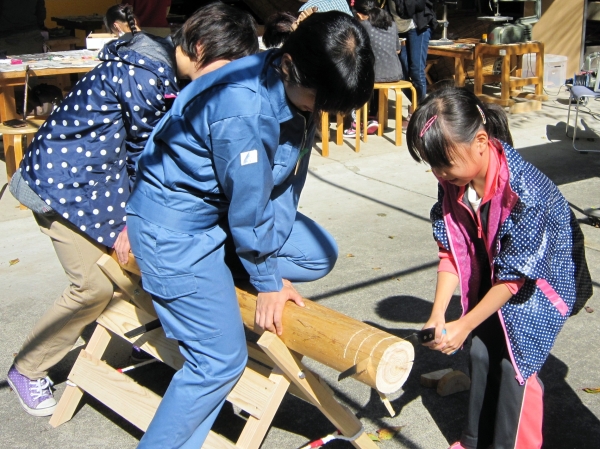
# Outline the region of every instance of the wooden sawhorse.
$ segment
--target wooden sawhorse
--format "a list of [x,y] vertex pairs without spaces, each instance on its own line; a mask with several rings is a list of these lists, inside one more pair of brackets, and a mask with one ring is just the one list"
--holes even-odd
[[[149,295],[139,287],[139,272],[131,274],[124,272],[117,262],[108,255],[103,255],[97,263],[121,290],[97,320],[97,326],[88,344],[80,353],[68,377],[69,381],[76,385],[67,386],[50,421],[51,426],[55,427],[71,419],[85,391],[142,430],[146,430],[162,398],[110,366],[101,359],[111,339],[117,337],[125,339],[175,369],[180,369],[184,361],[179,351],[177,342],[167,338],[161,327],[131,339],[124,334],[156,319]],[[289,350],[275,334],[265,331],[258,341],[258,345],[248,343],[249,358],[245,371],[226,400],[248,413],[249,417],[239,437],[235,443],[216,433],[211,431],[202,447],[206,449],[244,449],[259,448],[287,391],[315,405],[344,436],[352,438],[353,447],[364,449],[377,449],[376,445],[365,433],[359,420],[349,409],[337,402],[326,383],[301,363],[302,356]]]

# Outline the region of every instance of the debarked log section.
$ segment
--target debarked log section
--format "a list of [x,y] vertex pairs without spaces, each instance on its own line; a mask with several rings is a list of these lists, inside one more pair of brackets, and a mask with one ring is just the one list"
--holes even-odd
[[[384,394],[388,394],[398,391],[406,381],[412,367],[414,356],[414,349],[411,343],[305,298],[305,307],[300,307],[291,302],[286,303],[282,322],[284,331],[280,338],[288,348],[326,365],[338,371],[343,372],[352,368],[355,373],[351,376]],[[250,287],[236,288],[243,321],[250,330],[256,331],[254,323],[256,304],[256,292]]]

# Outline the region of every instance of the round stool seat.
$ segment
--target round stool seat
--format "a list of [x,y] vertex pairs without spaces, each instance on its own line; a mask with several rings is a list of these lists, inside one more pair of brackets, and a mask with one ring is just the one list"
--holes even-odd
[[413,87],[412,83],[408,81],[402,80],[398,81],[392,82],[380,82],[382,83],[376,82],[374,84],[374,89],[386,89],[405,88],[409,88]]
[[35,134],[44,122],[44,120],[36,119],[26,119],[27,126],[16,128],[7,126],[3,124],[0,124],[0,134],[7,135],[18,135]]

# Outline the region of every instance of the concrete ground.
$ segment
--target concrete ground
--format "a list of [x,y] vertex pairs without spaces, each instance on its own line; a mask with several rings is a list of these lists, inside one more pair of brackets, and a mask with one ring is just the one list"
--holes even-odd
[[[339,242],[339,261],[331,274],[317,282],[297,286],[302,294],[322,304],[403,337],[419,330],[429,315],[435,285],[437,253],[429,222],[429,211],[436,198],[436,181],[426,166],[413,162],[405,145],[394,147],[392,129],[382,137],[371,136],[356,154],[349,141],[339,147],[332,143],[329,158],[322,158],[316,145],[312,155],[310,172],[299,210],[325,226]],[[564,91],[552,93],[541,111],[510,116],[511,128],[518,151],[555,182],[572,205],[585,233],[587,258],[596,292],[587,304],[596,311],[569,318],[540,374],[545,386],[544,449],[595,449],[600,447],[600,395],[583,392],[584,387],[600,387],[600,361],[598,339],[600,327],[600,229],[592,227],[579,210],[600,204],[600,154],[577,154],[564,132],[568,101]],[[40,233],[29,211],[21,211],[7,189],[1,189],[0,208],[0,448],[55,449],[88,448],[134,448],[142,433],[88,396],[72,420],[57,429],[49,427],[47,418],[33,418],[24,412],[4,379],[13,357],[37,319],[64,288],[67,281],[47,237]],[[397,414],[391,419],[375,392],[352,378],[337,383],[337,372],[309,360],[308,365],[323,376],[341,401],[356,413],[368,432],[391,427],[402,427],[392,439],[378,443],[381,448],[444,449],[458,438],[465,421],[468,392],[442,397],[418,384],[420,374],[447,367],[468,371],[465,350],[450,357],[418,347],[414,367],[403,389],[391,398]],[[334,431],[333,425],[313,407],[291,396],[285,399],[261,448],[266,449],[294,449]],[[589,149],[598,149],[600,104],[592,102],[579,117],[586,130],[577,144]],[[132,374],[140,383],[150,383],[157,392],[164,391],[173,372],[162,365],[150,365]],[[215,427],[234,439],[243,422],[230,407],[225,407]],[[70,367],[76,356],[76,350],[49,373],[55,382],[57,398],[61,396]],[[106,355],[116,366],[128,365],[127,348],[112,346]],[[455,297],[448,314],[455,317],[461,313]],[[350,443],[334,441],[327,448],[350,448]],[[4,177],[4,164],[0,162],[0,176]]]

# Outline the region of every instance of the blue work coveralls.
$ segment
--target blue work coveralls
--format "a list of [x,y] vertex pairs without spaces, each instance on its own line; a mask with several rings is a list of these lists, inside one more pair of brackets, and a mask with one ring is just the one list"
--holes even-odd
[[282,290],[282,277],[298,282],[319,279],[331,270],[337,258],[337,247],[332,237],[316,223],[297,212],[299,197],[305,181],[315,127],[312,117],[298,110],[287,100],[283,83],[275,68],[279,61],[274,50],[235,61],[194,81],[182,91],[169,112],[154,131],[139,161],[137,181],[127,207],[130,243],[141,268],[144,288],[152,294],[157,312],[167,336],[178,340],[186,362],[174,377],[139,447],[144,448],[200,448],[226,397],[243,371],[247,357],[244,332],[234,287],[233,275],[225,261],[226,241],[230,241],[253,286],[261,293]]

